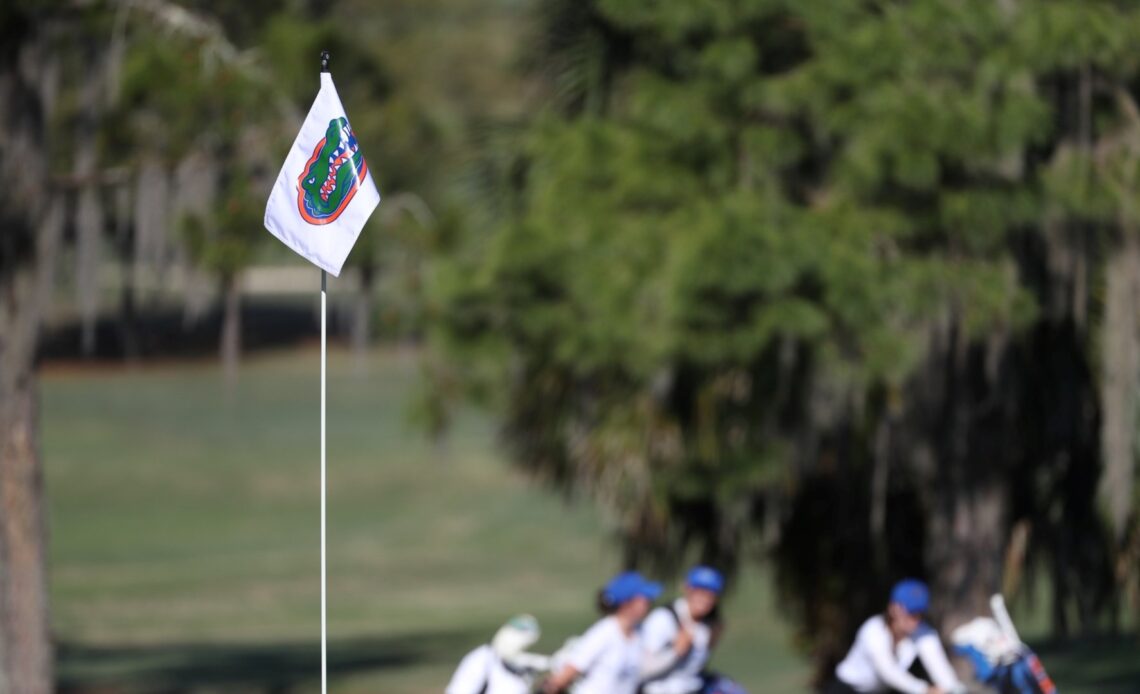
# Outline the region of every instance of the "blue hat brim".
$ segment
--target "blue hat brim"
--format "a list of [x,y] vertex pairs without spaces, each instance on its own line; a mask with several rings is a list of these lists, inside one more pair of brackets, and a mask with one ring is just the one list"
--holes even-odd
[[651,600],[656,600],[663,593],[663,587],[660,583],[652,582],[646,582],[641,586],[641,590],[637,593]]
[[717,570],[704,566],[699,566],[691,570],[687,577],[686,584],[688,587],[710,591],[718,595],[722,593],[724,586],[723,576]]

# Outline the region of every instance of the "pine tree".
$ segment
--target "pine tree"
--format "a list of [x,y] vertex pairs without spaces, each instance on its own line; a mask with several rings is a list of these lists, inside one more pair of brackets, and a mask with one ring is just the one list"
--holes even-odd
[[[1004,555],[1014,523],[1029,524],[1032,565],[1047,567],[1056,587],[1057,629],[1073,605],[1087,629],[1112,593],[1112,543],[1096,504],[1100,465],[1098,264],[1127,254],[1133,186],[1128,104],[1137,67],[1124,46],[1138,15],[1113,3],[780,1],[663,3],[646,0],[542,3],[534,63],[546,77],[548,104],[512,139],[497,220],[442,272],[437,289],[448,311],[446,343],[458,349],[476,393],[506,382],[506,395],[494,400],[518,464],[569,493],[595,496],[618,516],[632,561],[655,560],[670,566],[694,556],[732,566],[753,552],[774,549],[786,605],[823,661],[833,657],[862,617],[879,608],[890,582],[908,573],[931,577],[946,627],[977,614],[1001,586]],[[1135,388],[1134,328],[1112,352],[1124,370],[1125,394],[1105,397],[1126,404]],[[1109,287],[1129,285],[1132,265],[1112,271]]]

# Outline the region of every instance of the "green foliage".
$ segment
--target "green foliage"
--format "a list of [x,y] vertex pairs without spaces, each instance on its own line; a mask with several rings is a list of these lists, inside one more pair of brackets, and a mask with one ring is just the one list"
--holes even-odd
[[232,180],[228,188],[224,190],[214,212],[206,215],[190,214],[182,220],[182,235],[188,250],[201,267],[225,279],[232,279],[253,260],[255,251],[264,236],[262,225],[263,206],[259,196],[250,188],[247,178],[240,177]]
[[107,119],[110,135],[118,144],[106,154],[114,162],[147,153],[156,153],[173,164],[195,147],[206,147],[231,156],[243,133],[274,116],[265,109],[276,95],[272,87],[260,82],[240,65],[210,61],[208,47],[197,41],[138,36],[132,44],[124,63],[120,107]]
[[[974,51],[914,53],[923,42],[947,43],[940,30],[947,18],[927,5],[890,13],[885,21],[868,13],[854,30],[819,46],[818,55],[771,75],[764,67],[785,59],[783,46],[759,41],[783,15],[779,4],[602,2],[596,7],[597,19],[634,36],[635,65],[620,74],[612,111],[603,118],[537,118],[521,157],[527,166],[524,210],[497,233],[481,271],[495,334],[528,357],[576,374],[615,370],[629,378],[632,393],[648,387],[655,374],[682,364],[700,365],[712,379],[723,365],[756,365],[784,341],[839,362],[862,382],[902,381],[922,356],[916,333],[926,313],[956,296],[972,307],[978,332],[1000,321],[1015,322],[1010,309],[1026,305],[1015,286],[1000,281],[1009,268],[968,254],[988,252],[1038,211],[1033,187],[1015,179],[994,190],[1000,156],[1039,137],[1041,109],[1026,111],[1024,128],[1011,130],[1002,86],[975,76]],[[787,119],[821,117],[814,139],[833,142],[820,151],[808,147],[803,123],[766,115],[769,108]],[[828,175],[804,176],[803,168],[820,155],[829,156]],[[960,244],[967,256],[948,260],[930,244]],[[999,46],[1004,38],[979,19],[979,39]],[[831,16],[820,17],[801,40],[832,30]]]
[[[787,499],[804,474],[836,463],[860,478],[876,456],[875,431],[888,420],[900,431],[891,486],[929,501],[914,512],[935,518],[977,479],[1032,474],[1052,453],[1019,444],[1009,422],[1050,433],[1044,440],[1071,455],[1087,456],[1097,434],[1083,418],[1063,435],[1050,423],[1070,412],[1066,399],[1041,403],[1034,349],[1058,350],[1067,371],[1056,383],[1082,383],[1094,355],[1070,353],[1052,325],[1083,326],[1056,314],[1054,269],[1038,249],[1056,244],[1045,224],[1073,224],[1111,244],[1113,225],[1138,210],[1133,122],[1127,107],[1139,66],[1126,47],[1140,12],[1112,2],[999,3],[986,0],[865,3],[857,0],[780,1],[551,0],[539,4],[535,63],[550,100],[503,146],[488,154],[488,220],[451,259],[437,263],[433,286],[445,329],[437,339],[472,392],[485,394],[505,379],[508,392],[493,400],[518,463],[571,494],[587,493],[609,504],[631,549],[670,564],[696,554],[732,565],[747,549],[746,530],[769,526],[771,500]],[[870,584],[922,564],[922,556],[887,552],[885,562],[868,568]],[[1018,513],[1043,519],[1051,502],[1009,486]],[[912,459],[933,454],[935,467],[962,466],[950,485]],[[936,414],[962,407],[968,424],[955,431]],[[990,440],[1004,436],[1006,455],[986,466]],[[1069,500],[1066,512],[1086,523],[1088,502]],[[1048,495],[1089,493],[1075,482]],[[865,514],[848,526],[866,534]]]

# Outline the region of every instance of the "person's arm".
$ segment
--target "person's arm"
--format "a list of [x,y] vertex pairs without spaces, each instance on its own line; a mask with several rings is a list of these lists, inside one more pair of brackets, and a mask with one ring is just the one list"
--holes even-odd
[[931,689],[927,683],[911,674],[902,668],[894,658],[891,641],[889,634],[867,633],[865,645],[875,671],[879,677],[890,688],[906,694],[928,694]]
[[567,688],[581,673],[572,664],[567,664],[557,673],[548,678],[543,687],[544,694],[557,694]]
[[666,608],[658,608],[652,612],[642,625],[641,630],[645,651],[640,670],[640,678],[644,681],[655,679],[667,673],[691,649],[692,639],[691,633],[680,625],[679,620]]
[[641,663],[639,676],[642,681],[647,681],[658,678],[667,673],[686,655],[691,648],[692,640],[691,632],[680,628],[672,646],[655,652],[646,652]]
[[949,661],[937,632],[932,630],[916,639],[915,646],[924,668],[935,684],[942,689],[948,691],[961,691],[963,687]]
[[582,674],[588,671],[597,659],[608,646],[603,622],[598,622],[577,640],[571,649],[562,668],[552,675],[543,686],[543,691],[549,694],[555,694],[565,689]]
[[490,649],[486,647],[479,647],[469,653],[462,659],[446,689],[444,694],[477,694],[482,691],[487,682],[487,674],[489,667],[487,660],[490,656]]

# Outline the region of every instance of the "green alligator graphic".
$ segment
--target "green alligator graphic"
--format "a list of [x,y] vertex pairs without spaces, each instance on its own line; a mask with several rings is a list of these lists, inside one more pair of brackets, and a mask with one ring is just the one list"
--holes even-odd
[[352,131],[346,118],[340,117],[330,120],[325,138],[318,144],[298,181],[298,208],[302,217],[311,224],[327,224],[337,219],[346,207],[364,179],[367,172],[367,166],[359,149],[356,137]]

